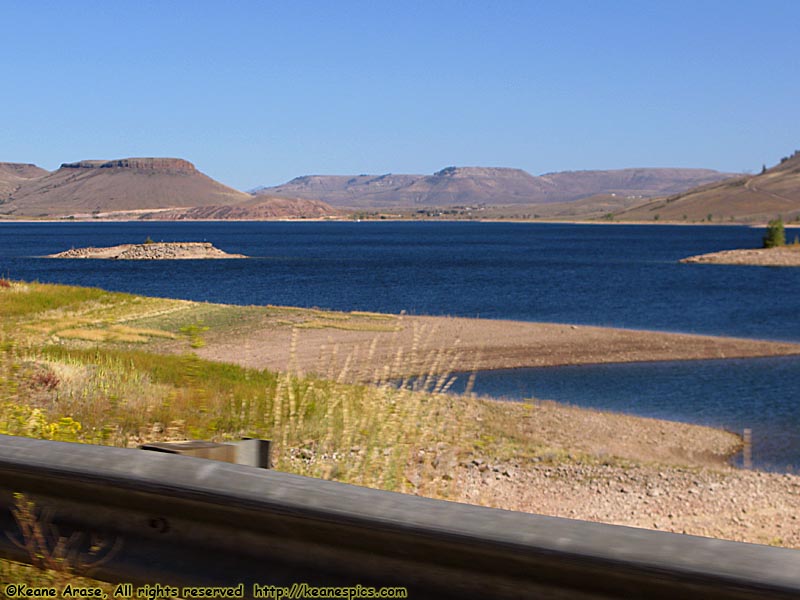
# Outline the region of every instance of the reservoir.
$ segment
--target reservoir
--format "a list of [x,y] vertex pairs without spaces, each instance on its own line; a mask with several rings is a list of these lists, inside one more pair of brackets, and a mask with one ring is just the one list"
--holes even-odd
[[[235,304],[268,304],[355,310],[557,322],[782,340],[800,342],[800,269],[715,265],[687,265],[676,262],[686,256],[729,249],[759,247],[763,230],[742,226],[599,225],[455,222],[133,222],[129,223],[67,222],[59,223],[0,223],[0,277],[89,286],[148,295]],[[753,429],[753,461],[758,467],[789,471],[800,464],[800,428],[796,382],[800,380],[800,358],[784,358],[525,369],[477,374],[476,392],[515,399],[533,396],[586,406],[717,426],[739,432],[746,427]],[[208,241],[226,252],[247,254],[253,258],[236,261],[100,261],[43,259],[38,257],[75,247],[141,243],[148,237],[156,241]]]

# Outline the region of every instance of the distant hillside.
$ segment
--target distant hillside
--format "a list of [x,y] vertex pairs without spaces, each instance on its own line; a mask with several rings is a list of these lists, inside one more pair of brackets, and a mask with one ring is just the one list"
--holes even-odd
[[265,193],[274,196],[320,199],[334,206],[360,209],[381,207],[390,208],[484,204],[489,205],[513,205],[571,201],[600,194],[650,197],[683,191],[696,186],[725,179],[732,175],[705,169],[626,169],[620,170],[563,172],[534,176],[520,169],[471,167],[448,167],[430,176],[389,174],[383,175],[331,176],[314,175],[296,178],[283,185],[255,190],[255,194]]
[[0,207],[0,215],[31,216],[88,215],[94,213],[111,213],[122,211],[232,204],[250,199],[249,195],[226,186],[201,173],[188,161],[172,158],[130,158],[109,161],[91,160],[62,164],[57,171],[21,181],[5,198]]
[[248,201],[231,205],[216,205],[144,214],[141,219],[162,220],[260,220],[292,218],[320,218],[338,216],[345,214],[323,202],[315,200],[276,198],[258,196]]
[[[600,194],[567,202],[556,202],[527,206],[524,214],[525,218],[560,219],[594,219],[606,216],[635,205],[641,204],[642,200],[638,197],[618,194]],[[504,210],[515,210],[519,213],[519,207],[509,207]]]
[[49,172],[33,164],[17,163],[0,162],[0,204],[9,199],[13,194],[17,192],[23,183],[31,179],[42,177],[49,174]]
[[686,192],[654,200],[615,214],[616,218],[627,220],[654,220],[656,216],[660,219],[698,221],[711,217],[711,221],[764,221],[780,215],[784,220],[791,220],[800,216],[800,150],[792,156],[783,159],[780,164],[757,175],[738,177],[713,184],[699,187]]

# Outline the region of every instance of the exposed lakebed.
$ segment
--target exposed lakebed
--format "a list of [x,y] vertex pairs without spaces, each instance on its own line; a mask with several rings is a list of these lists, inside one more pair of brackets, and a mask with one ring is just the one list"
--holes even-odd
[[[772,357],[766,358],[590,365],[485,371],[475,374],[474,390],[477,394],[512,400],[521,400],[533,397],[558,401],[582,407],[614,411],[661,419],[684,421],[721,428],[741,434],[746,428],[752,430],[752,464],[757,468],[785,472],[800,472],[800,399],[797,394],[797,383],[800,379],[800,357]],[[451,389],[456,393],[464,389],[468,376],[461,375]],[[742,454],[735,458],[735,464],[742,464]]]

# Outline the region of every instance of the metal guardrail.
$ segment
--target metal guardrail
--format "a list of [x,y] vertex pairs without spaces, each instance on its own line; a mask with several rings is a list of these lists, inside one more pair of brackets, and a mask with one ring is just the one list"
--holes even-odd
[[12,511],[19,492],[41,509],[36,515],[53,548],[58,546],[74,567],[84,567],[88,575],[101,580],[147,584],[244,586],[246,595],[252,594],[252,584],[283,586],[302,581],[315,586],[405,586],[411,598],[742,598],[800,598],[800,551],[519,513],[409,496],[209,460],[151,452],[0,436],[0,548],[0,557],[23,562],[33,561]]
[[198,440],[180,441],[156,442],[140,445],[138,449],[202,458],[267,469],[271,467],[270,451],[271,447],[271,441],[267,440],[248,438],[238,442],[218,443]]

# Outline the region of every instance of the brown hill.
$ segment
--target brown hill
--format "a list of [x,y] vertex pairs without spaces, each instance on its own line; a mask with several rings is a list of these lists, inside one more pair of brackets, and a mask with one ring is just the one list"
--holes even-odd
[[[565,202],[555,202],[524,206],[503,207],[498,209],[501,215],[512,217],[519,216],[523,218],[560,219],[595,219],[607,216],[624,209],[641,203],[641,198],[617,194],[599,194],[593,196]],[[519,211],[524,208],[523,212]]]
[[682,192],[697,186],[722,180],[734,176],[730,174],[708,169],[644,168],[631,168],[618,170],[570,171],[545,174],[540,177],[549,181],[569,200],[601,195],[636,196],[650,197]]
[[633,169],[550,173],[537,177],[519,169],[471,167],[448,167],[430,176],[416,175],[303,176],[279,186],[255,190],[255,194],[265,193],[274,196],[319,199],[338,207],[359,208],[390,208],[465,205],[516,205],[571,201],[600,194],[614,194],[649,197],[683,191],[699,185],[724,179],[731,175],[707,169]]
[[91,160],[62,164],[57,171],[22,181],[0,208],[0,214],[19,216],[55,216],[121,212],[134,210],[172,208],[230,204],[246,200],[251,196],[221,184],[200,172],[188,161],[171,158],[129,158],[109,161]]
[[49,172],[33,164],[17,163],[0,162],[0,205],[6,202],[21,186],[25,182],[31,179],[35,179],[49,174]]
[[683,193],[650,201],[633,208],[619,212],[614,217],[627,220],[654,220],[657,215],[659,219],[693,221],[708,220],[710,215],[712,221],[730,221],[761,222],[780,215],[788,221],[800,217],[800,150],[793,155],[782,160],[780,164],[757,175],[736,177],[725,181],[696,188]]
[[259,196],[250,200],[232,205],[216,205],[144,214],[141,219],[161,220],[259,220],[309,218],[320,218],[340,216],[344,213],[323,202],[315,200],[278,198]]

